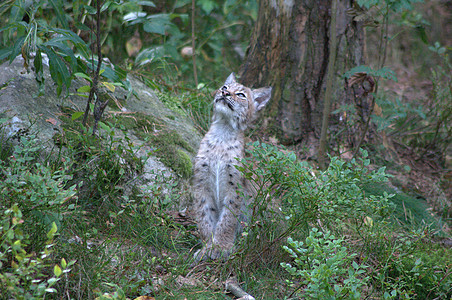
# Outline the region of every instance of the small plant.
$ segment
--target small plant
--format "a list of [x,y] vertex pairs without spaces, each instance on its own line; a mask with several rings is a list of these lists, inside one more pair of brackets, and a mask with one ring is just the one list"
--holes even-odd
[[[251,225],[257,221],[266,223],[274,218],[284,216],[287,227],[283,235],[288,236],[293,230],[308,232],[311,222],[320,222],[332,230],[338,230],[337,223],[351,224],[357,230],[364,225],[365,218],[372,218],[383,219],[389,216],[394,206],[389,199],[393,196],[385,192],[382,196],[366,194],[363,189],[365,185],[386,181],[385,167],[377,170],[369,170],[370,161],[366,150],[361,151],[361,158],[356,159],[346,162],[335,157],[331,158],[331,163],[325,172],[314,171],[306,162],[297,162],[295,154],[284,149],[280,150],[273,146],[263,144],[253,143],[251,152],[252,158],[242,160],[238,169],[243,172],[246,178],[252,182],[256,190],[253,205],[250,209],[252,213]],[[261,168],[255,168],[255,165],[266,166]]]
[[12,140],[13,136],[8,132],[5,129],[8,119],[4,118],[0,118],[0,160],[4,160],[12,154],[13,148]]
[[10,207],[16,202],[24,216],[23,225],[30,236],[30,241],[29,245],[39,248],[44,241],[42,238],[49,229],[49,226],[54,222],[59,225],[63,217],[63,213],[73,208],[73,204],[67,205],[66,202],[75,197],[75,185],[65,190],[65,184],[70,178],[66,172],[69,167],[69,162],[64,162],[62,167],[55,171],[45,162],[41,160],[39,156],[41,147],[37,141],[33,136],[22,136],[20,139],[20,144],[15,146],[11,156],[4,161],[0,159],[0,197],[2,201],[0,205],[1,210]]
[[69,117],[64,117],[63,134],[57,137],[58,142],[68,148],[74,162],[71,172],[74,174],[73,181],[79,183],[81,187],[79,193],[80,202],[90,207],[98,207],[103,203],[111,204],[117,206],[114,199],[119,197],[124,188],[123,183],[125,182],[141,171],[144,163],[144,158],[135,156],[140,146],[135,144],[127,133],[122,125],[117,122],[118,120],[114,118],[104,122],[99,122],[100,131],[96,136],[85,132],[85,127]]
[[40,299],[44,299],[46,294],[56,293],[55,284],[60,280],[62,275],[70,271],[69,267],[73,265],[75,261],[67,263],[65,259],[61,259],[60,265],[53,263],[52,255],[54,244],[54,238],[57,231],[56,223],[52,223],[50,231],[47,234],[45,245],[42,250],[38,253],[27,250],[30,246],[30,237],[26,230],[24,217],[16,202],[11,207],[0,209],[0,232],[1,236],[0,245],[0,289],[2,296],[8,299],[29,300]]
[[313,228],[307,238],[305,243],[296,241],[291,238],[288,239],[289,246],[283,246],[284,250],[289,253],[292,258],[294,258],[293,265],[289,263],[281,263],[281,266],[291,275],[301,280],[301,285],[295,289],[294,294],[302,287],[305,287],[300,293],[304,299],[360,299],[361,295],[361,290],[366,284],[370,277],[364,277],[366,266],[358,264],[353,259],[357,253],[350,254],[345,246],[341,245],[345,242],[341,239],[336,239],[330,232],[322,233],[317,228]]

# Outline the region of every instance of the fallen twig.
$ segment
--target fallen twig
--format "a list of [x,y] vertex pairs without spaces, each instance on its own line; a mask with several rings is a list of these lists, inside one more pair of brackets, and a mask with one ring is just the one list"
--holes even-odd
[[227,280],[226,279],[225,286],[226,291],[227,291],[231,293],[239,299],[236,300],[255,300],[255,298],[249,294],[244,291],[239,285],[235,278],[231,278]]

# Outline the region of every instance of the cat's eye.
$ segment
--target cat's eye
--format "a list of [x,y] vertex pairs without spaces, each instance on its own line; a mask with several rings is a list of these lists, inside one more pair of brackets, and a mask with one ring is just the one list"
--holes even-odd
[[237,96],[242,98],[246,98],[246,95],[243,93],[239,92],[235,94],[237,95]]
[[225,86],[221,87],[221,89],[222,91],[227,90],[228,87],[226,86]]

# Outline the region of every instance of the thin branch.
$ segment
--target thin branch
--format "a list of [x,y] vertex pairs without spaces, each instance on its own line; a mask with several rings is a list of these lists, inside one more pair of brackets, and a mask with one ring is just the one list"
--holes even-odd
[[230,292],[235,296],[241,299],[251,300],[255,300],[255,298],[243,290],[239,285],[236,279],[235,278],[231,278],[225,281],[225,289]]
[[100,31],[101,31],[100,25],[101,5],[102,0],[97,0],[96,6],[97,10],[96,15],[96,33],[97,53],[98,57],[97,68],[94,74],[93,83],[92,89],[94,89],[94,93],[96,97],[95,107],[93,112],[94,116],[93,133],[94,136],[97,130],[97,126],[102,114],[105,109],[109,99],[103,103],[100,97],[98,87],[99,74],[100,74],[102,62],[101,43]]
[[[384,21],[384,31],[383,29],[380,36],[379,53],[383,52],[383,56],[380,56],[381,60],[379,58],[379,63],[378,67],[381,69],[384,65],[386,60],[388,41],[388,22],[389,8],[390,7],[386,6]],[[372,101],[369,114],[366,123],[359,141],[354,151],[353,156],[354,157],[356,156],[368,131],[371,118],[374,111],[376,96],[378,90],[379,76],[375,81],[375,89],[374,93],[372,97]],[[383,41],[384,38],[384,43]]]
[[196,88],[198,85],[198,79],[197,74],[196,59],[195,40],[195,0],[192,0],[192,16],[191,20],[192,30],[192,52],[193,68],[193,72]]

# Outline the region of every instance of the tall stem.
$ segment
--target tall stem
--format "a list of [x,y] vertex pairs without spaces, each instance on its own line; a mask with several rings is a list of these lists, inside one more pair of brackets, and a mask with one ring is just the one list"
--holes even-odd
[[192,30],[192,51],[193,69],[193,73],[196,87],[198,86],[197,69],[196,64],[196,60],[195,41],[195,0],[192,0],[192,16],[191,20]]
[[[383,28],[380,36],[379,53],[383,53],[383,55],[379,57],[379,63],[377,67],[380,69],[384,66],[386,60],[388,40],[388,22],[389,8],[387,5],[384,17],[384,30]],[[378,90],[378,84],[380,77],[375,79],[375,87],[374,94],[372,97],[372,101],[368,118],[366,122],[359,141],[354,151],[353,156],[354,157],[356,156],[368,131],[370,122],[375,106],[376,95]]]
[[327,139],[327,134],[332,98],[332,92],[333,82],[335,71],[336,51],[337,47],[336,30],[337,0],[332,0],[331,14],[330,29],[329,52],[328,68],[326,82],[326,89],[324,99],[324,103],[322,124],[319,148],[318,153],[319,165],[321,169],[325,169],[325,158]]

